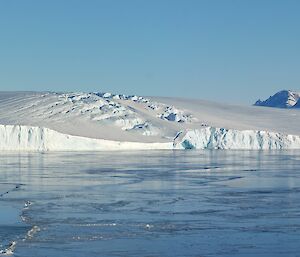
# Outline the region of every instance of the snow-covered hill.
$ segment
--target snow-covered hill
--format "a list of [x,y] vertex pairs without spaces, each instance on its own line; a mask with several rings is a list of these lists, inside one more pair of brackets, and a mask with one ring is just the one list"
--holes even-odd
[[298,110],[271,109],[249,106],[237,106],[190,99],[129,96],[106,93],[79,93],[29,92],[1,92],[0,97],[0,150],[97,150],[136,149],[210,148],[231,149],[289,149],[300,148],[300,126],[300,114]]
[[278,92],[264,101],[259,100],[253,105],[260,106],[272,107],[283,108],[298,108],[300,107],[300,103],[299,98],[300,100],[300,93],[291,91],[289,90],[283,90],[279,92]]

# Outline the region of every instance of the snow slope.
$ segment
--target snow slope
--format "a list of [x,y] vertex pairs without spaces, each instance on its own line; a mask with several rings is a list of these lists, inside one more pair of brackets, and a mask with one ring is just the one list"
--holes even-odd
[[290,109],[267,108],[255,106],[247,106],[219,103],[202,100],[177,98],[173,98],[153,97],[152,100],[165,103],[166,104],[174,104],[178,109],[182,109],[189,113],[191,113],[195,121],[189,124],[181,124],[181,129],[198,129],[206,125],[211,127],[232,129],[241,130],[255,130],[275,132],[279,132],[285,134],[289,134],[300,135],[300,113],[298,110]]
[[300,148],[299,138],[300,132],[300,116],[299,111],[288,109],[276,109],[230,105],[190,99],[129,96],[106,93],[73,93],[33,92],[0,92],[0,150],[28,150],[37,151],[58,150],[62,151],[77,150],[158,149],[180,149],[184,148],[213,149],[291,149]]
[[23,125],[45,127],[55,130],[62,133],[87,137],[121,141],[152,142],[163,141],[168,142],[181,128],[175,124],[190,122],[192,119],[189,114],[175,108],[171,105],[165,105],[160,103],[152,102],[147,99],[142,97],[94,93],[50,93],[18,92],[16,93],[0,93],[0,124],[7,125]]
[[300,93],[291,91],[292,90],[283,90],[279,92],[278,92],[264,101],[259,100],[253,105],[260,106],[272,107],[283,108],[299,108],[300,103],[299,98],[300,100]]

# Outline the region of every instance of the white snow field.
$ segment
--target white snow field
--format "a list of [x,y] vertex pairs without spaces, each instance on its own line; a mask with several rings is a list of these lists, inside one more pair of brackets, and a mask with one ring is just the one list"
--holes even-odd
[[189,148],[202,149],[300,149],[300,114],[298,109],[276,109],[264,107],[230,105],[198,100],[178,98],[146,97],[119,95],[108,93],[65,93],[43,92],[0,92],[0,150],[19,151],[82,151],[156,149],[185,149]]

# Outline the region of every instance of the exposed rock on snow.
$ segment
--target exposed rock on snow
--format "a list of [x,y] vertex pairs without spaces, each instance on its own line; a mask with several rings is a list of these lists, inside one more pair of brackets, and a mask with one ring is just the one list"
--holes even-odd
[[[279,92],[278,92],[264,101],[259,100],[253,105],[260,106],[272,107],[283,108],[291,108],[295,107],[296,109],[300,105],[300,101],[299,101],[300,97],[300,93],[291,91],[289,90],[283,90]],[[298,101],[299,103],[297,104]]]
[[300,108],[300,97],[297,102],[293,107],[295,109]]

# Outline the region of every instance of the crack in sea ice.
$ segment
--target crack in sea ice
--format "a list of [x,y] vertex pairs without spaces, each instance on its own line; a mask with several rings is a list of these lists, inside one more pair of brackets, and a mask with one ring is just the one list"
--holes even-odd
[[3,197],[8,194],[19,189],[20,189],[20,188],[22,184],[16,184],[15,187],[2,193],[0,193],[0,197]]
[[2,250],[0,250],[0,256],[5,256],[12,255],[14,252],[16,246],[16,242],[14,241],[12,241],[6,249]]
[[[0,245],[3,249],[0,248],[0,256],[9,256],[14,254],[16,247],[18,241],[15,239],[13,240],[11,240],[7,246],[4,246]],[[22,240],[23,242],[32,239],[36,233],[40,231],[40,227],[35,225],[33,226],[32,226],[30,230],[29,229]],[[27,223],[28,222],[28,218],[25,216],[24,212],[29,210],[30,207],[33,203],[29,201],[26,201],[22,210],[20,217],[23,223]],[[4,193],[0,195],[0,197],[2,197],[10,192],[20,188],[20,187],[19,183],[15,188]]]

